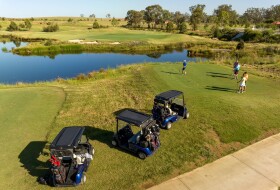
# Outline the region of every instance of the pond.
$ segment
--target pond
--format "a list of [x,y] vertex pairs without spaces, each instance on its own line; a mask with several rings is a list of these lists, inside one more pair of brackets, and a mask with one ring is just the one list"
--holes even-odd
[[198,59],[187,57],[187,50],[175,51],[163,54],[153,53],[145,55],[112,53],[93,53],[71,54],[61,54],[54,57],[42,56],[22,56],[13,54],[9,51],[13,48],[27,45],[23,42],[19,43],[8,42],[4,43],[0,42],[0,83],[9,84],[20,82],[26,82],[30,83],[38,81],[46,81],[53,80],[59,77],[62,78],[72,78],[82,73],[86,74],[92,71],[98,70],[100,69],[115,68],[120,65],[148,62],[180,62],[185,59],[188,61],[195,61]]

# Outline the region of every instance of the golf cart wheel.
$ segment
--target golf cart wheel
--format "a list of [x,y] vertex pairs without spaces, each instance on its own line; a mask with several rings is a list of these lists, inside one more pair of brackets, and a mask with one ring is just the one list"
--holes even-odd
[[112,140],[112,142],[111,142],[113,146],[117,147],[116,146],[118,145],[116,140],[114,140],[116,139]]
[[57,186],[55,180],[54,175],[52,174],[49,176],[48,183],[51,187],[56,187]]
[[188,111],[185,115],[185,118],[183,119],[188,119],[190,115]]
[[138,157],[143,160],[146,159],[147,156],[144,152],[140,151],[138,153]]
[[170,122],[169,121],[166,125],[166,129],[168,130],[172,127],[172,123]]

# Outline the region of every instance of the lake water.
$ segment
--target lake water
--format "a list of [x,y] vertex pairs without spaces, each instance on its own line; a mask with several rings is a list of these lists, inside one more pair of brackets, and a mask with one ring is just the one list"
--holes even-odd
[[114,68],[120,65],[148,62],[180,62],[185,59],[188,61],[195,61],[198,59],[187,57],[187,50],[180,51],[175,51],[168,53],[159,55],[155,53],[154,55],[133,55],[129,54],[107,53],[93,53],[71,54],[61,54],[51,58],[47,56],[23,56],[15,55],[9,52],[3,52],[3,48],[7,48],[9,50],[17,46],[25,46],[27,43],[15,44],[13,42],[1,43],[0,44],[0,83],[11,84],[18,82],[29,82],[54,80],[59,77],[64,78],[69,78],[74,77],[82,73],[86,74],[92,71],[98,70],[101,68]]

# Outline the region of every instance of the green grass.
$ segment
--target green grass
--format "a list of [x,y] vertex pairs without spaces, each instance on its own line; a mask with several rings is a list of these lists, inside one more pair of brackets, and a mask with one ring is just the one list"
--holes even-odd
[[0,91],[0,121],[1,125],[0,142],[2,152],[1,157],[2,166],[0,171],[0,189],[36,189],[40,188],[35,182],[38,175],[42,175],[46,170],[46,164],[37,160],[41,151],[46,143],[47,135],[58,112],[64,100],[64,91],[58,88],[44,87],[40,88],[24,88],[2,89]]
[[[108,19],[98,19],[99,23],[105,26],[110,26],[107,28],[87,30],[90,26],[91,28],[94,20],[86,21],[78,21],[78,19],[74,22],[69,23],[67,20],[62,20],[56,21],[60,18],[48,18],[48,20],[46,21],[37,20],[32,22],[32,27],[30,31],[19,31],[11,32],[5,31],[10,22],[8,21],[1,21],[2,28],[0,31],[0,35],[9,35],[11,34],[15,36],[27,38],[48,38],[60,40],[65,41],[76,39],[83,39],[87,41],[91,41],[112,42],[119,41],[117,42],[139,41],[143,41],[151,43],[155,43],[159,44],[166,43],[193,42],[191,41],[204,40],[209,41],[209,39],[200,37],[183,35],[184,34],[173,34],[169,33],[152,31],[132,30],[120,27],[112,27]],[[42,28],[46,25],[47,22],[53,22],[58,24],[60,29],[58,32],[42,32]],[[126,21],[122,21],[119,25],[126,25]],[[16,21],[17,25],[23,21]]]
[[[187,66],[187,76],[181,75],[181,63],[154,64],[127,66],[118,69],[91,73],[90,78],[82,80],[59,80],[55,82],[37,84],[33,86],[42,86],[55,85],[63,88],[66,94],[66,100],[52,125],[52,129],[49,134],[48,142],[52,141],[58,132],[65,126],[89,126],[87,133],[96,151],[93,162],[87,173],[87,184],[77,187],[77,189],[143,189],[190,170],[280,131],[280,120],[277,115],[280,108],[280,90],[279,81],[256,76],[249,73],[248,90],[243,94],[236,94],[237,82],[231,79],[231,68],[212,64],[192,63]],[[190,112],[190,119],[182,120],[173,125],[171,131],[161,130],[161,139],[162,145],[155,155],[148,158],[144,161],[124,151],[111,147],[110,143],[115,127],[115,112],[120,109],[127,108],[133,108],[150,114],[154,95],[163,91],[171,89],[182,90],[185,94],[186,102]],[[26,189],[33,188],[50,189],[46,186],[40,186],[35,182],[35,177],[28,173],[28,169],[19,167],[23,164],[19,160],[15,160],[12,165],[15,176],[19,176],[13,184],[14,189]],[[18,145],[17,141],[11,141],[11,151],[5,151],[5,156],[15,159],[24,151],[27,144],[36,141],[44,142],[50,128],[48,127],[40,131],[41,136],[34,138],[31,133],[25,138],[26,144],[18,147],[12,145]],[[12,120],[16,112],[14,107],[8,108],[7,103],[0,98],[0,107],[6,107],[7,114],[1,117],[3,121]],[[18,91],[28,89],[23,84],[21,89],[0,90],[0,94],[10,98],[9,91],[15,93],[18,98],[25,97],[24,93],[19,95]],[[48,156],[41,155],[37,161],[37,155],[33,154],[28,157],[34,165],[47,160]],[[4,174],[0,184],[4,186],[10,183]],[[14,132],[18,128],[7,131],[1,139]],[[13,104],[15,108],[25,103],[20,101]],[[39,114],[27,120],[43,120],[37,118]],[[41,111],[45,112],[47,108],[40,105]],[[53,119],[47,119],[43,122],[51,123]],[[35,168],[29,167],[34,176]],[[34,108],[27,106],[31,113]],[[18,126],[11,121],[11,126]],[[39,104],[34,102],[33,106]]]

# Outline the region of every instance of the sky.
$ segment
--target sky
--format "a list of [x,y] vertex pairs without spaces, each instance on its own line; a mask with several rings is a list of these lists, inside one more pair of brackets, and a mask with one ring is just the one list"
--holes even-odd
[[179,11],[183,13],[189,12],[189,7],[198,4],[202,4],[206,5],[205,12],[208,14],[212,14],[217,7],[222,4],[227,4],[232,5],[233,10],[236,10],[239,14],[243,14],[247,8],[253,7],[258,8],[268,8],[274,5],[280,5],[280,0],[77,0],[28,0],[0,0],[0,17],[17,18],[35,17],[58,16],[79,16],[83,13],[86,18],[91,14],[95,14],[97,18],[105,18],[106,14],[110,14],[111,17],[124,18],[128,10],[144,10],[147,6],[157,4],[161,5],[163,8],[172,12]]

